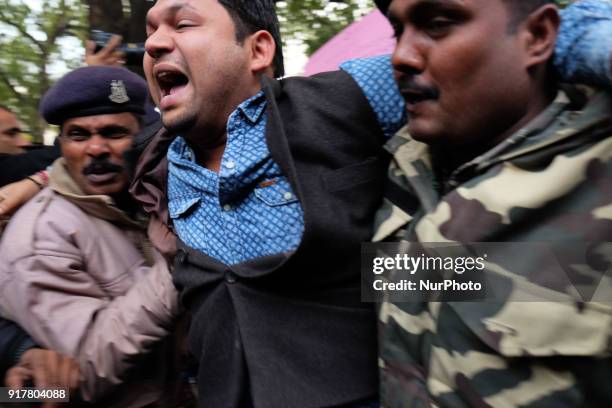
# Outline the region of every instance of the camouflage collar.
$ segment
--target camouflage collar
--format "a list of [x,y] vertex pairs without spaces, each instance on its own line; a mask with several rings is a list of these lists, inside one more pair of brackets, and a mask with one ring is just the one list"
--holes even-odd
[[565,92],[560,91],[554,102],[531,122],[494,148],[457,169],[454,176],[470,168],[479,173],[496,164],[544,149],[550,146],[572,138],[577,138],[586,133],[589,139],[597,136],[598,132],[592,133],[593,128],[599,126],[605,129],[605,134],[609,134],[610,125],[610,113],[612,109],[612,95],[606,92],[599,92],[590,97],[586,104],[578,110],[573,110],[574,102]]
[[[454,188],[463,180],[484,171],[494,165],[524,155],[535,152],[562,141],[588,134],[590,139],[598,134],[590,131],[595,127],[601,127],[604,134],[612,125],[610,121],[610,113],[612,109],[612,95],[603,91],[594,93],[581,110],[571,110],[575,103],[565,92],[559,91],[558,96],[544,111],[528,124],[505,140],[488,151],[456,169],[449,179],[449,187]],[[425,144],[412,139],[405,127],[386,143],[385,149],[393,155],[396,164],[404,174],[409,176],[418,172],[422,177],[424,169],[432,173],[432,158],[431,149]],[[431,183],[435,184],[434,175],[430,174]],[[418,164],[418,171],[414,166]]]

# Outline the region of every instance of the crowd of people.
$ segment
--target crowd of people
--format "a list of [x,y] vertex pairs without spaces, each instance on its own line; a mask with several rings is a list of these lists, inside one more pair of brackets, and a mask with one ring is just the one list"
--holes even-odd
[[[122,67],[116,38],[96,56],[88,44],[89,65],[66,74],[43,96],[39,112],[48,123],[60,126],[56,146],[23,151],[19,121],[11,110],[0,106],[0,215],[5,217],[0,243],[0,374],[7,387],[63,387],[71,390],[70,406],[123,407],[324,407],[355,408],[400,407],[604,407],[612,404],[607,380],[612,379],[612,302],[582,302],[532,253],[516,264],[491,266],[488,272],[509,289],[492,302],[432,302],[417,296],[402,303],[386,296],[376,304],[362,301],[361,244],[367,242],[442,243],[595,243],[600,276],[587,278],[607,283],[612,232],[612,1],[581,0],[560,11],[553,0],[376,0],[376,4],[391,23],[398,43],[392,55],[346,61],[338,70],[309,77],[285,77],[279,27],[272,0],[157,0],[147,15],[144,66],[146,80]],[[539,293],[538,302],[519,301],[522,292]]]

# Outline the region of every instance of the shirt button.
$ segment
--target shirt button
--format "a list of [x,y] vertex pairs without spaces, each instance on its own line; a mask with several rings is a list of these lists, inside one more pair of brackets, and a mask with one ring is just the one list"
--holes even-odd
[[227,161],[229,162],[225,163],[225,167],[230,170],[235,168],[236,166],[235,162],[233,161]]
[[230,211],[232,210],[232,206],[230,204],[226,204],[223,206],[223,210],[226,211]]
[[292,199],[293,198],[293,194],[290,192],[286,192],[283,197],[287,201]]
[[236,283],[238,279],[237,278],[237,277],[233,272],[229,271],[225,273],[225,279],[227,283],[232,284]]

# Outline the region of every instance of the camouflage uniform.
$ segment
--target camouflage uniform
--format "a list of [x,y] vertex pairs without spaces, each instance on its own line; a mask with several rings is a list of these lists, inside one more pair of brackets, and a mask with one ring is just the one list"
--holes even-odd
[[[612,406],[612,302],[578,302],[569,292],[554,287],[555,275],[544,280],[541,272],[530,270],[503,270],[513,284],[506,297],[495,302],[425,302],[395,303],[384,300],[380,307],[381,346],[380,355],[382,405],[386,407],[444,406],[449,407],[551,407]],[[593,94],[581,110],[561,92],[560,97],[530,124],[493,149],[459,168],[441,185],[434,176],[431,153],[428,146],[413,140],[404,132],[389,141],[386,148],[393,154],[386,197],[377,217],[375,241],[405,240],[411,242],[521,242],[562,241],[571,242],[612,241],[612,95],[604,93]],[[509,302],[510,297],[524,288],[551,290],[563,296],[563,302]],[[610,250],[605,266],[610,270]]]

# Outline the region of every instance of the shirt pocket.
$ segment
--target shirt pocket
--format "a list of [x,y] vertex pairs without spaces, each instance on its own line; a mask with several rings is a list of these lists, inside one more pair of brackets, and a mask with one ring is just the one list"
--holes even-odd
[[271,207],[278,207],[298,202],[297,197],[293,191],[287,179],[283,177],[278,178],[263,182],[255,189],[255,196],[262,202]]
[[262,183],[254,190],[256,205],[261,211],[252,211],[258,215],[248,221],[257,224],[256,228],[264,246],[270,249],[270,253],[280,253],[295,249],[300,243],[304,227],[303,211],[299,201],[286,178],[279,177]]
[[168,206],[169,214],[172,219],[177,219],[186,216],[190,213],[197,207],[201,200],[199,196],[188,196],[184,197],[176,198],[169,200]]

